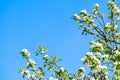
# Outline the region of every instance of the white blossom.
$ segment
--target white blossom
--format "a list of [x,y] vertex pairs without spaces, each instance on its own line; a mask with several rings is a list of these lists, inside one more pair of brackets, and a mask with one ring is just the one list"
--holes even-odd
[[33,67],[33,68],[37,67],[37,66],[36,62],[32,59],[29,59],[27,65],[29,67]]
[[87,11],[85,10],[81,10],[81,14],[87,14]]
[[82,70],[82,72],[86,72],[87,71],[83,68],[85,67],[80,67],[80,70]]
[[100,52],[96,52],[96,55],[99,57],[101,57],[101,53]]
[[95,4],[94,7],[94,8],[98,9],[99,8],[99,4]]
[[49,56],[47,55],[44,56],[45,59],[49,59]]
[[119,30],[118,29],[118,25],[115,25],[114,28],[115,31]]
[[80,60],[83,62],[85,62],[86,58],[86,56],[85,56]]
[[22,54],[25,56],[29,57],[30,55],[30,54],[27,49],[22,49]]
[[32,78],[36,78],[34,74],[31,75]]
[[95,59],[99,66],[101,63],[101,61],[99,59],[95,58]]
[[99,73],[100,72],[103,70],[107,70],[107,67],[106,66],[98,65],[97,67],[96,65],[96,69]]
[[107,2],[111,5],[114,5],[114,2],[112,1]]
[[116,35],[114,35],[118,38],[120,38],[120,33],[116,33]]
[[101,58],[108,59],[109,55],[106,54],[101,56],[103,57]]
[[32,58],[31,60],[30,58],[29,63],[34,64],[36,64],[34,60]]
[[96,46],[101,47],[102,47],[102,44],[97,42],[96,45]]
[[60,69],[63,73],[65,69],[62,67]]
[[31,75],[29,74],[25,76],[29,79],[30,77],[31,79]]
[[113,26],[109,23],[107,23],[105,27],[109,29],[110,28]]
[[116,54],[120,54],[120,53],[117,49],[115,52]]
[[24,53],[28,53],[28,50],[26,49],[22,49],[23,54]]
[[23,74],[24,74],[25,70],[24,69],[20,69],[20,73]]
[[76,14],[74,14],[74,18],[77,20],[80,20],[80,16],[79,16]]
[[117,13],[120,14],[120,10],[118,10]]
[[120,63],[117,61],[112,64],[115,66],[119,64]]
[[94,54],[91,52],[87,52],[86,55],[92,56]]
[[24,72],[27,76],[28,74],[29,76],[30,72],[29,70],[25,70]]

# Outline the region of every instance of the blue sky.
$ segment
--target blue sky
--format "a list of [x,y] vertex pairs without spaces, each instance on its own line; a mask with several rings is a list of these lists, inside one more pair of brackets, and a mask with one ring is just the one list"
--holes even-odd
[[39,44],[40,45],[49,47],[48,55],[50,55],[54,54],[62,59],[61,65],[66,68],[68,68],[69,71],[73,73],[74,72],[81,66],[83,66],[80,60],[89,49],[89,41],[93,40],[91,36],[83,36],[82,37],[81,32],[78,28],[78,24],[74,21],[71,18],[74,13],[79,13],[81,9],[85,9],[89,11],[87,12],[91,12],[92,8],[92,7],[95,3],[99,3],[101,7],[102,11],[106,13],[106,9],[103,8],[107,5],[106,4],[107,0],[106,1],[102,0],[0,0],[0,55],[1,53],[0,60],[0,80],[27,80],[22,78],[21,74],[18,73],[19,68],[23,67],[23,69],[26,65],[25,61],[21,56],[19,53],[23,48],[27,48],[30,52],[32,56],[36,61],[40,58],[35,58],[35,53],[38,49]]

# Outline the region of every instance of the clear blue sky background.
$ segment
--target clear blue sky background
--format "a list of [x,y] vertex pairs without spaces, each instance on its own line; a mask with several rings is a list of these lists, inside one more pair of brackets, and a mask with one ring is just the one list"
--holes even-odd
[[48,54],[50,55],[54,54],[62,59],[61,65],[66,68],[72,73],[76,71],[82,64],[80,60],[89,49],[89,45],[88,42],[92,40],[91,36],[83,36],[82,37],[81,32],[78,28],[78,24],[74,21],[71,18],[74,13],[79,13],[81,9],[85,9],[89,11],[87,12],[91,12],[92,8],[92,7],[95,3],[99,3],[102,9],[102,11],[106,13],[106,8],[105,8],[107,0],[0,0],[0,80],[27,80],[22,78],[21,74],[18,73],[19,68],[23,67],[23,69],[26,65],[25,61],[21,56],[19,53],[23,48],[27,48],[28,49],[35,60],[37,60],[40,58],[35,58],[34,53],[38,50],[38,46],[40,45],[47,46],[49,49]]

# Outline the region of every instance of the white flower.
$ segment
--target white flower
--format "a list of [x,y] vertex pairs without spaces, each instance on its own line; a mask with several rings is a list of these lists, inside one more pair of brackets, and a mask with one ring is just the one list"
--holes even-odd
[[102,66],[102,69],[109,69],[105,66]]
[[23,54],[24,53],[28,53],[28,50],[26,49],[22,49]]
[[29,59],[28,63],[27,64],[28,67],[32,67],[33,68],[37,67],[37,65],[33,59]]
[[119,64],[120,63],[116,61],[116,62],[113,63],[115,66]]
[[24,69],[20,69],[20,73],[23,74],[24,74],[25,70]]
[[110,55],[104,54],[106,55],[102,55],[102,57],[104,60],[108,60],[109,56]]
[[80,67],[80,69],[82,72],[86,72],[87,71],[83,68],[85,67]]
[[92,12],[97,15],[98,15],[99,12],[95,9],[94,8]]
[[63,73],[65,69],[62,67],[60,69]]
[[97,42],[96,45],[96,46],[101,47],[102,47],[102,44]]
[[95,59],[100,66],[101,62],[99,59],[95,58]]
[[40,53],[43,54],[45,53],[45,49],[43,48],[42,47]]
[[94,8],[98,9],[99,8],[99,4],[95,4],[94,7]]
[[45,59],[49,59],[49,56],[47,55],[44,56]]
[[118,25],[115,25],[114,28],[115,31],[119,30],[118,29]]
[[87,11],[85,10],[81,10],[81,14],[87,14]]
[[107,28],[111,28],[113,26],[109,23],[107,23],[105,27]]
[[114,5],[114,2],[112,1],[107,2],[111,5]]
[[120,10],[119,9],[117,13],[120,14]]
[[86,58],[86,56],[85,56],[80,60],[83,62],[85,62]]
[[76,20],[80,20],[80,16],[79,16],[76,14],[74,14],[74,19]]
[[41,71],[38,71],[35,73],[40,74],[41,74]]
[[32,77],[31,76],[29,73],[28,75],[26,75],[28,79]]
[[36,78],[35,75],[31,75],[32,78]]
[[100,66],[96,66],[96,70],[100,72],[102,70],[107,70],[107,67],[106,66],[98,65]]
[[30,71],[29,70],[25,70],[25,74],[28,74],[26,75],[30,74]]
[[30,55],[30,54],[27,49],[22,49],[22,55],[25,56],[29,57]]
[[96,55],[100,57],[101,55],[101,53],[100,52],[96,52]]
[[114,25],[110,23],[107,23],[106,26],[105,26],[108,31],[109,31],[113,30],[118,31],[118,25]]
[[120,54],[120,53],[117,49],[115,52],[116,54]]
[[31,60],[30,58],[29,63],[34,64],[36,64],[34,60],[32,58]]
[[93,53],[91,52],[87,52],[86,55],[93,56]]
[[116,37],[120,37],[120,33],[116,33]]

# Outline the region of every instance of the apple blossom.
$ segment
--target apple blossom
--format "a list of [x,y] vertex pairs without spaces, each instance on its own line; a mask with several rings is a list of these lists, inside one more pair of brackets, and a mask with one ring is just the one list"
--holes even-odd
[[86,13],[87,15],[87,11],[85,10],[81,10],[81,12],[80,13],[85,15]]
[[[27,67],[23,69],[20,69],[19,72],[23,75],[23,79],[25,77],[29,80],[37,80],[35,79],[44,80],[120,80],[120,37],[119,26],[118,22],[120,21],[120,10],[118,5],[115,0],[109,0],[107,5],[108,9],[108,15],[105,16],[109,20],[104,20],[104,18],[103,14],[99,11],[100,7],[99,4],[95,4],[93,7],[92,13],[90,14],[85,10],[81,10],[79,14],[75,14],[73,15],[73,19],[79,24],[79,28],[82,30],[82,34],[85,35],[93,35],[94,37],[94,41],[91,41],[89,47],[90,45],[90,51],[87,51],[87,52],[83,57],[81,60],[83,64],[87,65],[87,68],[89,68],[89,70],[82,67],[81,67],[74,73],[69,73],[67,69],[58,64],[58,61],[62,60],[60,59],[53,55],[54,56],[49,56],[45,53],[49,50],[45,47],[39,46],[39,49],[36,56],[40,55],[42,57],[43,61],[43,65],[39,65],[31,58],[30,54],[27,49],[23,49],[20,54],[24,57],[27,63]],[[47,79],[46,78],[46,74],[49,73],[49,71],[52,76]]]
[[94,7],[95,9],[99,9],[99,4],[95,4]]

